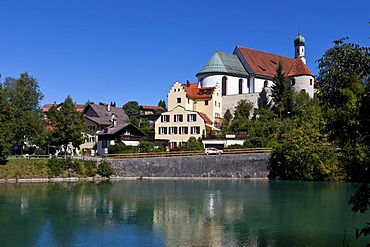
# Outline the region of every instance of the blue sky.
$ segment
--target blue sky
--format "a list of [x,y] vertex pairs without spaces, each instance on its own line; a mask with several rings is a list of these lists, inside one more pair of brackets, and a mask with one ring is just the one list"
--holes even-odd
[[320,58],[326,50],[333,46],[333,41],[339,38],[349,36],[349,41],[364,46],[370,46],[370,0],[344,1],[340,0],[260,1],[235,0],[223,1],[219,0],[207,1],[196,0],[178,1],[161,0],[151,1],[100,0],[13,0],[0,3],[0,71],[3,81],[5,77],[18,77],[20,73],[27,72],[38,80],[44,98],[41,104],[57,102],[62,102],[69,94],[76,103],[84,103],[89,100],[98,103],[115,101],[119,107],[131,100],[137,101],[142,105],[156,105],[162,99],[167,100],[167,94],[174,82],[197,81],[195,74],[201,69],[216,50],[232,53],[236,45],[290,57],[294,56],[293,41],[300,25],[302,34],[306,39],[306,51],[307,65],[314,74],[318,73],[316,60]]

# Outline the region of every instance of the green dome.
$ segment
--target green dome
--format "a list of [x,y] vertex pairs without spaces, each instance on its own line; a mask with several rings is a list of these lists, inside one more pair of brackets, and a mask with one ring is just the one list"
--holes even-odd
[[305,45],[305,39],[299,32],[297,36],[294,40],[294,44],[295,46],[300,45]]

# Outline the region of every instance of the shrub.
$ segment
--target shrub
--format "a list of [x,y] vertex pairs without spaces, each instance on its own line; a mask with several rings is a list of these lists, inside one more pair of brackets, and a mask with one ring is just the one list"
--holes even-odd
[[105,161],[103,161],[98,165],[97,172],[100,176],[109,178],[114,172],[114,170],[112,166],[109,162]]
[[96,175],[97,171],[96,166],[96,162],[92,160],[86,160],[83,162],[84,168],[84,175],[89,176],[87,177],[92,177]]

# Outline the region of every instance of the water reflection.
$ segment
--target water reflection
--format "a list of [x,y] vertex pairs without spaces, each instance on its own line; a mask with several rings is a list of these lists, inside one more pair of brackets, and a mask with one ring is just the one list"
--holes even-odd
[[128,181],[111,183],[107,182],[97,184],[89,183],[25,184],[0,184],[0,236],[3,246],[98,246],[102,245],[115,246],[331,246],[341,245],[344,230],[350,231],[355,226],[365,225],[366,217],[351,214],[346,202],[353,189],[349,184],[253,181],[235,180],[178,180],[174,181]]

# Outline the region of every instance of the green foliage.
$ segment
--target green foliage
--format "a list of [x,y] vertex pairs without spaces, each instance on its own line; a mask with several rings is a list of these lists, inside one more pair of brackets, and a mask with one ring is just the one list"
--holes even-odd
[[130,122],[139,128],[140,130],[149,135],[150,134],[154,132],[154,128],[151,126],[150,122],[147,118],[137,117],[133,117],[128,121]]
[[164,100],[160,100],[158,104],[158,106],[159,106],[163,107],[164,111],[168,111],[167,110],[166,102]]
[[229,128],[231,121],[233,117],[232,113],[231,113],[230,109],[227,109],[224,115],[223,129],[224,128],[227,132],[229,129]]
[[97,171],[97,166],[96,161],[90,160],[80,160],[68,158],[64,158],[60,159],[61,158],[52,157],[54,158],[49,159],[47,163],[47,166],[49,169],[48,175],[51,177],[79,176],[88,177],[92,177],[96,175]]
[[68,96],[59,110],[57,110],[55,106],[51,107],[48,113],[48,118],[51,124],[54,128],[51,133],[50,139],[50,143],[53,145],[66,147],[70,142],[75,148],[81,145],[83,141],[83,133],[86,129],[83,120],[80,116],[80,114],[77,110],[70,96]]
[[2,86],[1,82],[0,84],[0,165],[4,165],[7,161],[6,157],[14,141],[14,134],[13,129],[14,117],[12,106],[10,101],[6,100]]
[[280,116],[278,117],[285,117],[289,114],[288,113],[292,111],[292,102],[293,92],[292,88],[287,80],[286,81],[285,74],[282,72],[283,68],[281,63],[280,61],[276,70],[276,74],[273,80],[274,83],[271,88],[271,95],[274,103],[273,108],[274,112]]
[[155,143],[144,140],[142,140],[136,148],[137,150],[137,152],[163,152],[164,150],[162,146],[156,146]]
[[113,176],[114,170],[112,166],[109,162],[105,161],[103,161],[99,163],[98,167],[97,172],[100,176],[109,178],[112,174]]
[[122,143],[119,142],[114,145],[110,145],[108,148],[108,153],[111,154],[117,154],[131,152],[135,152],[136,150],[137,149],[133,146],[128,146],[123,143]]
[[309,180],[339,180],[341,173],[337,157],[335,148],[328,144],[326,137],[321,134],[318,128],[309,123],[307,123],[286,133],[282,137],[282,145],[274,148],[268,168],[270,172],[269,176],[273,179]]
[[230,130],[235,132],[239,130],[240,128],[244,128],[248,126],[249,124],[251,113],[253,106],[249,101],[245,100],[240,100],[237,105],[234,112],[234,117],[231,122],[230,126]]
[[[39,85],[36,79],[31,76],[29,76],[27,72],[20,74],[20,78],[14,79],[16,78],[6,77],[3,86],[3,91],[1,96],[0,103],[5,100],[11,104],[12,115],[7,115],[11,120],[14,115],[17,119],[16,124],[12,124],[12,137],[11,144],[19,144],[21,147],[26,141],[30,144],[36,144],[40,134],[43,130],[40,120],[42,117],[42,113],[39,106],[40,101],[43,99],[43,95],[39,89]],[[10,106],[7,103],[7,108]]]
[[198,141],[197,140],[195,137],[190,137],[187,142],[184,142],[181,148],[181,150],[186,151],[190,151],[203,150],[204,148],[203,143]]
[[127,102],[127,103],[122,106],[124,107],[122,107],[126,114],[131,115],[139,114],[140,107],[138,103],[139,102],[134,101],[131,101]]

